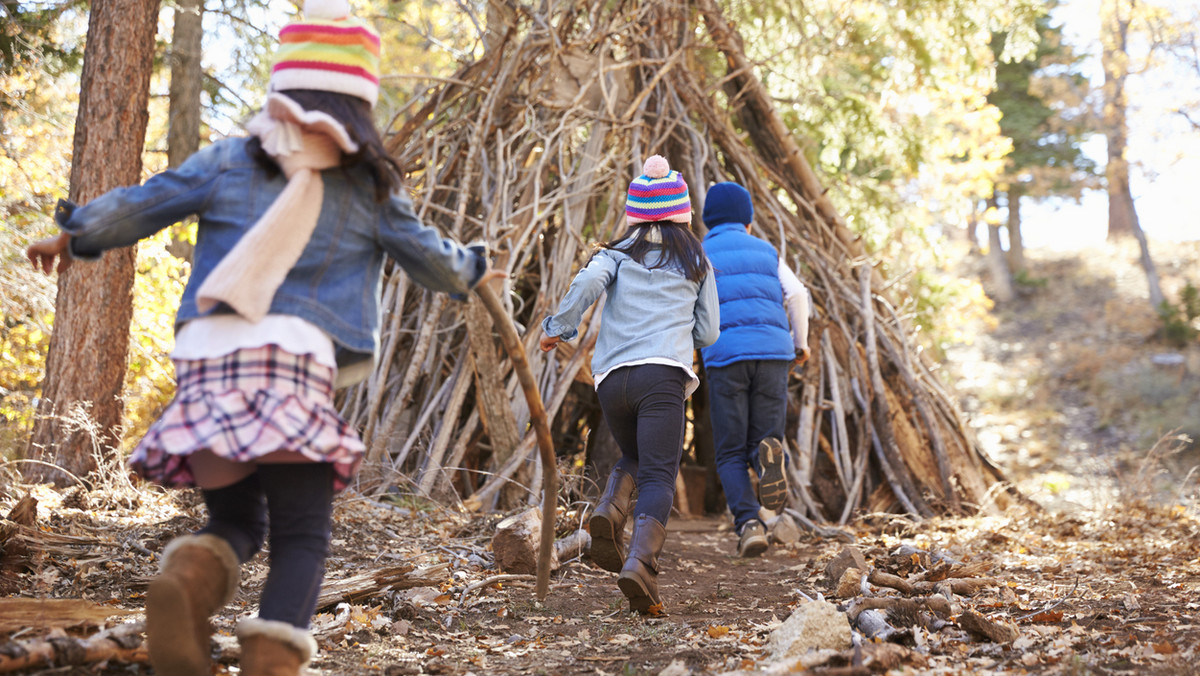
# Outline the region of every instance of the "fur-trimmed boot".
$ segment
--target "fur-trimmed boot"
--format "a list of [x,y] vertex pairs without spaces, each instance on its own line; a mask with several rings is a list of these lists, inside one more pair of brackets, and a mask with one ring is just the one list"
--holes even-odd
[[665,526],[653,517],[644,514],[637,517],[634,526],[629,553],[618,579],[618,586],[629,601],[631,609],[643,614],[658,615],[664,611],[658,587],[658,557],[664,544],[666,536]]
[[603,569],[613,572],[620,572],[625,560],[624,529],[636,484],[634,478],[622,470],[614,469],[610,474],[605,491],[595,508],[589,522],[589,531],[592,539],[589,552],[590,557]]
[[282,621],[247,618],[238,622],[237,635],[241,649],[241,673],[245,676],[299,676],[316,653],[317,644],[309,632]]
[[222,538],[209,534],[179,536],[167,546],[162,556],[159,575],[149,584],[146,606],[147,641],[150,660],[156,674],[171,676],[208,676],[211,672],[211,627],[208,618],[233,598],[239,582],[239,560],[229,544]]

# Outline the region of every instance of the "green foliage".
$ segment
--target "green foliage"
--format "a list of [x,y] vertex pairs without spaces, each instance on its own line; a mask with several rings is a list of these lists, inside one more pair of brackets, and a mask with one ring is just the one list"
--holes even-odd
[[1200,291],[1189,280],[1180,293],[1180,298],[1178,303],[1174,305],[1164,300],[1158,309],[1158,313],[1162,323],[1161,334],[1167,342],[1179,347],[1183,347],[1194,341],[1200,333],[1195,325],[1195,321],[1200,315]]
[[[990,193],[1013,143],[1000,132],[1000,112],[986,100],[994,84],[995,57],[989,45],[993,32],[1005,34],[1005,58],[1023,59],[1032,53],[1038,37],[1036,19],[1045,10],[1041,2],[988,0],[920,1],[843,3],[830,0],[800,3],[787,0],[730,2],[726,4],[745,40],[746,49],[782,115],[829,191],[829,197],[890,279],[902,279],[914,320],[932,347],[957,331],[958,309],[970,313],[978,306],[972,285],[952,283],[944,270],[939,232],[964,228],[980,199]],[[945,331],[937,330],[945,316],[951,318]]]
[[1094,187],[1098,179],[1095,163],[1081,151],[1081,143],[1096,131],[1087,99],[1089,82],[1079,69],[1081,59],[1062,39],[1062,27],[1051,23],[1048,15],[1038,18],[1036,49],[1024,59],[1004,59],[1008,36],[1001,34],[992,35],[991,48],[997,60],[995,89],[987,96],[988,102],[1000,109],[1003,115],[1000,121],[1001,132],[1012,141],[1012,151],[1007,158],[1005,171],[999,182],[1008,184],[1009,195],[1040,197],[1057,195],[1078,197],[1084,188]]
[[1048,285],[1048,279],[1044,277],[1035,277],[1027,269],[1020,269],[1013,276],[1013,281],[1019,286],[1034,289],[1045,289]]

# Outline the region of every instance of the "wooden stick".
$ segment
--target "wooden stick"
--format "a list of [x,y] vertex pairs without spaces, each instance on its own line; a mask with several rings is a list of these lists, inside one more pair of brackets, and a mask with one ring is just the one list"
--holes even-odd
[[34,667],[57,666],[75,666],[110,661],[125,663],[148,663],[148,655],[145,643],[141,636],[144,631],[144,622],[124,623],[87,638],[75,638],[67,636],[19,641],[0,645],[0,673],[9,673]]
[[557,468],[552,438],[544,406],[523,345],[512,320],[505,310],[496,291],[487,284],[481,284],[474,289],[491,315],[502,342],[512,361],[530,410],[530,421],[535,430],[543,468],[542,477],[542,519],[537,571],[536,594],[539,601],[544,600],[548,592],[550,567],[554,537],[557,500]]

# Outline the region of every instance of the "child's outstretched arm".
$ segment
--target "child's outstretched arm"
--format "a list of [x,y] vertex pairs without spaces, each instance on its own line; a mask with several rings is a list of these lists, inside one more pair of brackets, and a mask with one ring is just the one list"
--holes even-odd
[[201,210],[217,184],[227,146],[219,143],[206,147],[190,157],[180,166],[155,175],[141,185],[113,189],[80,207],[63,208],[63,201],[54,216],[63,232],[70,235],[67,243],[71,258],[96,259],[107,250],[131,245]]
[[617,271],[618,263],[606,250],[600,250],[573,279],[555,314],[545,318],[541,326],[545,334],[540,343],[540,348],[544,352],[554,349],[561,340],[571,340],[578,334],[577,328],[585,310],[593,304],[612,281]]
[[490,269],[484,253],[442,236],[439,231],[420,222],[413,210],[411,199],[404,192],[394,194],[383,208],[379,225],[378,242],[414,281],[431,290],[453,294],[464,294],[484,281],[484,276]]

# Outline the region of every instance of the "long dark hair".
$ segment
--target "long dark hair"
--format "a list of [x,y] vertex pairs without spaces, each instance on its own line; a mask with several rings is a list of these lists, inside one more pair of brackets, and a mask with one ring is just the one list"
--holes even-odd
[[[646,267],[650,269],[665,268],[678,268],[689,281],[700,283],[708,272],[707,259],[701,242],[692,232],[687,224],[664,221],[634,224],[624,236],[617,240],[600,244],[601,248],[619,250],[628,255],[640,264],[644,265],[647,254],[656,250],[662,251],[658,261]],[[652,229],[650,226],[659,226],[658,230],[661,234],[662,243],[649,241],[648,236]]]
[[[354,96],[319,90],[293,89],[279,92],[293,100],[306,110],[324,112],[342,123],[350,136],[360,147],[357,153],[343,155],[341,168],[350,168],[361,164],[367,167],[375,185],[375,197],[377,202],[384,202],[401,186],[401,171],[399,165],[389,154],[375,125],[369,104],[364,100]],[[278,164],[262,148],[258,138],[252,138],[248,145],[248,151],[255,160],[268,171],[276,175],[280,170]]]

